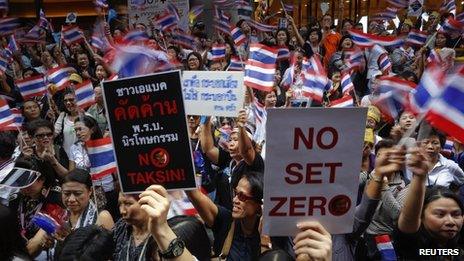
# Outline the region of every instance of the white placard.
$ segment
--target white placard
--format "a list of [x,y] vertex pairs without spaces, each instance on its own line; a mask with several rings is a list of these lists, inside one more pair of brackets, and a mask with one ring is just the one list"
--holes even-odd
[[223,116],[228,117],[236,117],[239,111],[243,106],[245,89],[243,82],[243,72],[213,71],[184,71],[182,78],[182,87],[184,98],[185,109],[187,115]]
[[332,234],[352,233],[358,188],[367,108],[293,108],[291,109],[270,109],[267,114],[266,137],[267,144],[266,151],[264,183],[264,233],[273,236],[295,236],[298,231],[296,224],[302,221],[318,220]]
[[[153,18],[158,15],[162,15],[167,9],[168,0],[128,0],[128,9],[129,21],[130,25],[135,27],[136,23],[142,23],[149,28],[154,24]],[[185,31],[189,30],[188,29],[189,0],[171,0],[177,8],[179,12],[180,20],[178,26]],[[140,2],[144,3],[136,4]],[[147,31],[150,32],[150,30]]]

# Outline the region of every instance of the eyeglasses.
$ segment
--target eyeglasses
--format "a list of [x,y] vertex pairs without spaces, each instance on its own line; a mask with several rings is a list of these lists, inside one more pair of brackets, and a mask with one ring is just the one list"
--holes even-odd
[[48,138],[52,138],[54,134],[51,132],[47,133],[45,133],[35,134],[34,137],[38,139],[42,139],[46,137]]
[[238,191],[234,189],[234,196],[238,196],[237,197],[241,202],[245,202],[249,200],[255,200],[254,197],[249,196],[242,192],[236,192]]

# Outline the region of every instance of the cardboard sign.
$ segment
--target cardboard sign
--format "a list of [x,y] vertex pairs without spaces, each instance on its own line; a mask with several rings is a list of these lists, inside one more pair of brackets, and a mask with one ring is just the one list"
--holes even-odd
[[140,193],[153,184],[161,184],[167,189],[186,189],[195,187],[195,178],[190,145],[181,88],[180,71],[172,71],[161,73],[113,81],[103,82],[103,90],[105,103],[111,135],[113,140],[121,187],[124,193]]
[[186,113],[190,115],[220,116],[231,117],[236,117],[243,104],[245,89],[243,83],[243,72],[211,71],[183,71],[183,77],[182,84]]
[[[164,0],[128,0],[128,13],[129,21],[130,25],[134,27],[138,23],[142,23],[148,28],[152,27],[154,23],[153,19],[155,16],[164,14],[167,8],[168,1]],[[188,24],[189,2],[188,0],[171,0],[176,7],[179,13],[180,19],[178,23],[179,28],[185,31],[189,30]],[[146,31],[151,35],[151,30],[149,29]]]
[[354,214],[358,189],[365,125],[367,110],[363,108],[311,108],[303,109],[294,108],[290,109],[270,109],[267,114],[266,137],[267,146],[266,151],[264,183],[264,232],[271,236],[295,236],[298,231],[296,224],[302,221],[318,220],[332,234],[350,233],[353,229]]

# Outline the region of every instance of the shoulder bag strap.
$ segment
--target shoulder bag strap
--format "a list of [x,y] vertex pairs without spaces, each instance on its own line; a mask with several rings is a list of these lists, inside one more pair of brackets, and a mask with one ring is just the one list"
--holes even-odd
[[233,221],[230,228],[222,248],[221,253],[219,256],[218,260],[221,260],[226,259],[229,253],[229,251],[231,247],[232,242],[235,228],[235,221]]

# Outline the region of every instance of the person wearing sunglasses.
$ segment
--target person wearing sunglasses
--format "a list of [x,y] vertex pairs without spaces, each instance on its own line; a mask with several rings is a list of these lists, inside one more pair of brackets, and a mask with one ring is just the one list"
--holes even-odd
[[79,114],[79,110],[76,101],[76,96],[73,89],[69,88],[65,90],[63,97],[64,107],[64,111],[60,113],[58,118],[55,123],[55,137],[57,137],[57,143],[62,146],[69,158],[70,155],[70,149],[73,144],[77,141],[77,138],[74,129],[74,122]]
[[17,218],[19,225],[19,232],[26,243],[26,247],[29,255],[37,260],[43,260],[52,254],[49,249],[54,247],[54,239],[43,230],[38,227],[32,220],[36,214],[47,209],[51,204],[60,208],[62,207],[60,196],[61,189],[55,185],[55,180],[53,176],[50,172],[44,170],[40,162],[33,158],[20,158],[16,160],[15,167],[19,170],[24,170],[22,175],[29,175],[29,181],[26,187],[21,188],[18,194],[13,194],[10,198],[9,206]]
[[[230,260],[257,260],[260,253],[260,234],[258,228],[260,218],[262,214],[263,182],[263,174],[258,172],[244,172],[238,183],[233,189],[234,193],[233,200],[233,208],[230,210],[219,205],[214,204],[212,200],[197,189],[195,190],[186,191],[187,195],[197,211],[208,227],[211,227],[215,238],[213,249],[216,256]],[[232,237],[227,237],[230,232]]]
[[39,119],[28,123],[27,127],[27,131],[34,145],[32,155],[27,151],[28,147],[22,147],[22,155],[39,160],[43,166],[44,170],[47,172],[52,173],[53,177],[57,179],[63,178],[68,172],[68,168],[67,163],[68,159],[64,153],[59,153],[60,149],[59,146],[54,144],[54,126],[50,121]]

